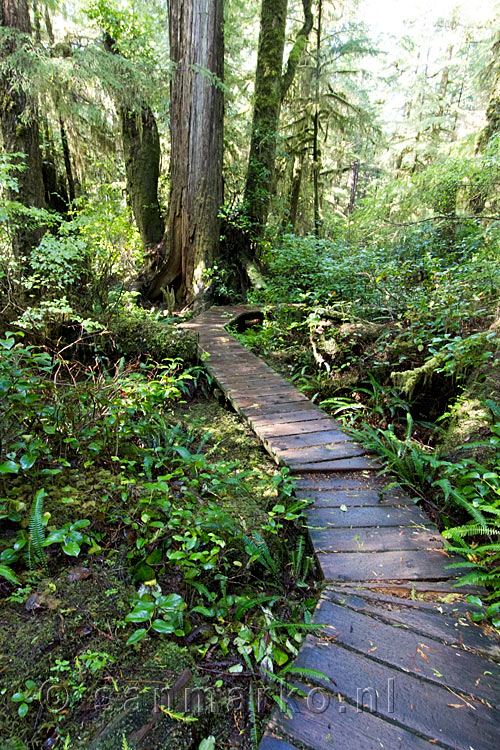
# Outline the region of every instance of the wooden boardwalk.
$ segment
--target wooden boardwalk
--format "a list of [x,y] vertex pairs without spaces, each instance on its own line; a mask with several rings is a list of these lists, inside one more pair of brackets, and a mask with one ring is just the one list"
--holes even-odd
[[199,334],[199,349],[208,357],[204,363],[235,409],[247,420],[273,459],[297,474],[297,495],[315,499],[308,511],[309,534],[326,584],[315,614],[315,621],[325,626],[318,634],[307,636],[294,665],[319,671],[325,676],[310,679],[302,687],[305,697],[282,695],[290,714],[276,710],[260,745],[260,750],[378,750],[447,748],[451,750],[500,750],[500,641],[494,633],[469,621],[466,604],[457,595],[449,558],[438,530],[404,492],[386,486],[389,482],[376,476],[380,468],[343,430],[338,424],[224,330],[229,321],[256,313],[255,308],[241,306],[212,308],[185,326]]

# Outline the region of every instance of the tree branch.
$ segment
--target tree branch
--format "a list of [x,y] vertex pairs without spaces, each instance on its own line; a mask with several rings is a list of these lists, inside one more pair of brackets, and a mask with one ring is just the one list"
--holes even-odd
[[453,216],[441,215],[437,215],[431,217],[410,222],[403,222],[401,223],[393,222],[387,219],[383,219],[384,223],[389,224],[392,226],[399,227],[412,226],[436,220],[442,220],[458,222],[469,220],[477,220],[481,221],[486,220],[500,221],[500,215],[494,216],[487,215],[483,216],[471,215]]

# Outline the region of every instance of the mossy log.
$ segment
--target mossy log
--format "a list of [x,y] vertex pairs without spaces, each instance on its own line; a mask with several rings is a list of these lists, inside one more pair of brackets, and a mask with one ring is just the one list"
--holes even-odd
[[426,385],[443,362],[443,357],[438,355],[428,360],[421,366],[413,369],[400,372],[391,372],[391,378],[396,387],[398,387],[406,397],[410,399],[414,394],[417,388],[421,384]]

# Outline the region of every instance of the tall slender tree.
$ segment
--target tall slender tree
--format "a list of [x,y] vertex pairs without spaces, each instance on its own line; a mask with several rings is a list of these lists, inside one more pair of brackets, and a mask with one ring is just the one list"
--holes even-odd
[[251,142],[244,196],[244,208],[246,215],[257,235],[266,222],[269,210],[275,162],[281,106],[292,82],[303,51],[313,24],[312,0],[302,0],[304,16],[304,22],[296,37],[294,44],[290,52],[285,70],[283,68],[288,0],[262,0],[258,54],[255,82],[255,90]]
[[[18,191],[9,190],[9,198],[20,202],[27,207],[43,208],[45,204],[42,170],[42,159],[39,140],[39,127],[36,103],[23,88],[19,81],[14,68],[10,66],[9,59],[31,36],[32,30],[27,0],[0,0],[0,26],[9,31],[3,35],[1,45],[4,61],[0,70],[0,123],[4,150],[15,159],[19,159],[21,169],[18,174]],[[13,249],[18,258],[26,258],[42,236],[44,229],[39,226],[34,227],[24,220],[15,227],[13,235]]]
[[170,103],[171,155],[171,185],[165,253],[161,267],[153,281],[149,293],[154,299],[167,287],[175,286],[178,301],[189,302],[206,290],[206,271],[211,265],[218,252],[220,226],[219,211],[223,198],[222,167],[223,141],[223,92],[221,84],[223,76],[223,0],[169,0],[169,25],[170,53],[173,66]]

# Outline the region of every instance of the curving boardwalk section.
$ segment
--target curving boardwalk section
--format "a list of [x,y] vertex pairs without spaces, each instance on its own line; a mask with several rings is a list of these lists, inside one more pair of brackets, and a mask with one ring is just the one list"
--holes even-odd
[[251,352],[244,348],[224,328],[233,319],[256,316],[255,307],[212,308],[185,326],[199,334],[199,349],[207,358],[205,364],[233,407],[247,420],[275,462],[289,467],[297,476],[297,495],[315,499],[308,511],[309,534],[326,584],[315,614],[315,621],[325,626],[319,632],[306,638],[294,666],[315,670],[301,686],[304,696],[282,694],[289,715],[277,709],[260,744],[260,750],[429,750],[436,747],[452,750],[499,750],[500,738],[500,642],[494,633],[472,623],[454,585],[453,571],[440,534],[409,497],[376,475],[380,467],[342,429],[341,425],[317,407]]

